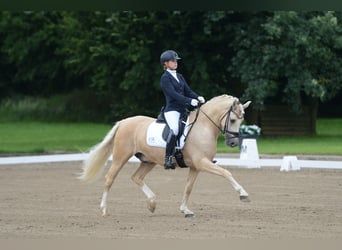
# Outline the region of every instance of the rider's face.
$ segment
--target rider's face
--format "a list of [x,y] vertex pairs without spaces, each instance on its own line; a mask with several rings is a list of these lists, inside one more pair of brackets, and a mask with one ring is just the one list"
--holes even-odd
[[172,70],[176,70],[178,66],[177,60],[172,60],[165,62],[165,64],[166,68]]

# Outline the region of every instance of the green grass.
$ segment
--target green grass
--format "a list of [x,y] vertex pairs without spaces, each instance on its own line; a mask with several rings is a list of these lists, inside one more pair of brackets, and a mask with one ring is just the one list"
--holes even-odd
[[[261,136],[257,141],[258,146],[258,150],[260,154],[310,154],[325,155],[323,154],[332,155],[342,155],[342,119],[319,119],[317,122],[317,135],[313,136],[289,137],[265,138]],[[239,153],[239,148],[230,149],[225,145],[221,137],[218,144],[218,152],[232,152]]]
[[[0,154],[44,153],[59,152],[83,152],[102,140],[112,125],[88,123],[57,123],[35,122],[2,122],[0,125]],[[342,119],[319,119],[317,123],[317,130],[318,134],[316,136],[294,137],[266,138],[261,137],[257,140],[259,153],[264,154],[319,154],[342,155]],[[218,152],[222,152],[239,153],[238,147],[232,148],[225,146],[221,137],[218,144]]]
[[8,123],[0,123],[0,154],[27,153],[38,153],[61,152],[82,152],[87,150],[92,146],[102,140],[111,127],[110,125],[86,123],[55,123],[33,122],[12,122]]

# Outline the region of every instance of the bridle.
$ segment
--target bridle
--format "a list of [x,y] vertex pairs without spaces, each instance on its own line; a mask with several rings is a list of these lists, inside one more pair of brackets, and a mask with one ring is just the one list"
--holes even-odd
[[197,109],[194,121],[188,125],[190,128],[186,136],[185,137],[184,141],[186,141],[187,138],[190,133],[191,129],[192,131],[193,126],[196,122],[200,111],[206,116],[208,120],[212,122],[215,127],[216,127],[225,137],[227,133],[231,135],[233,135],[227,138],[228,139],[235,138],[239,138],[239,132],[230,131],[229,128],[229,122],[231,113],[234,113],[237,117],[239,119],[243,119],[243,113],[242,116],[238,115],[233,109],[233,106],[235,105],[232,105],[220,120],[220,125],[222,120],[226,115],[226,117],[225,124],[223,129],[218,125],[201,109],[201,105],[200,104],[197,108]]
[[239,119],[243,119],[243,115],[241,116],[236,113],[233,109],[233,104],[220,120],[220,125],[223,118],[226,117],[225,123],[223,129],[212,120],[204,111],[199,108],[199,109],[208,119],[208,120],[212,122],[215,127],[217,127],[220,132],[224,135],[228,134],[233,135],[228,138],[238,138],[239,136],[239,132],[230,131],[229,129],[229,125],[230,117],[231,113],[234,113],[237,117]]

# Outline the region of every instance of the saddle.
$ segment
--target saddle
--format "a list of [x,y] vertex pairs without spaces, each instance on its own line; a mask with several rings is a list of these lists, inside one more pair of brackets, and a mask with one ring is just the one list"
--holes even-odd
[[[177,145],[180,145],[180,139],[184,132],[186,125],[187,120],[190,112],[191,111],[187,110],[185,112],[180,115],[179,124],[179,132],[176,138],[177,140]],[[170,128],[167,123],[164,114],[164,108],[163,106],[157,118],[156,123],[161,123],[166,124],[166,125],[162,133],[162,138],[166,141],[170,131]],[[187,167],[184,161],[183,155],[181,149],[177,148],[176,148],[174,156],[179,166],[183,168]]]
[[[183,114],[181,114],[179,121],[179,132],[177,136],[178,143],[180,138],[184,132],[185,126],[186,126],[186,122],[188,118],[190,111],[186,110]],[[170,128],[167,123],[164,114],[164,107],[162,107],[161,111],[158,116],[156,122],[166,124],[165,128],[162,135],[163,139],[166,140],[170,130]]]

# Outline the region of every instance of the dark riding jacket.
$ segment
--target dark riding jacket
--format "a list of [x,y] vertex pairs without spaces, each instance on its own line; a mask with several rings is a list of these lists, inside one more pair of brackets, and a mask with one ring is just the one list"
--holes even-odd
[[181,113],[185,111],[186,107],[190,105],[192,99],[197,99],[198,95],[191,90],[183,76],[177,72],[177,78],[179,79],[179,83],[171,74],[171,73],[166,70],[161,77],[160,83],[161,87],[166,99],[166,103],[165,107],[164,112],[173,111],[177,111]]

